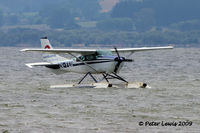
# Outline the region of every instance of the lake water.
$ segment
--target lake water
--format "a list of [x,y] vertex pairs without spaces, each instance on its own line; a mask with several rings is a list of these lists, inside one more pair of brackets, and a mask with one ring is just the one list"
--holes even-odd
[[[32,133],[66,132],[73,133],[113,133],[156,132],[162,133],[165,132],[200,132],[200,48],[176,48],[172,50],[144,52],[135,53],[131,56],[135,61],[122,69],[120,75],[130,81],[137,81],[146,82],[153,88],[149,89],[105,88],[82,88],[60,89],[52,89],[48,87],[51,85],[77,82],[83,75],[71,73],[60,75],[55,75],[43,67],[38,67],[31,69],[23,64],[42,61],[41,54],[30,52],[31,53],[18,52],[22,48],[5,47],[1,47],[0,52],[0,132],[5,132],[16,133],[20,132],[25,133],[29,132]],[[164,126],[160,123],[179,123],[180,121],[183,125]],[[151,125],[151,122],[157,122],[159,125]],[[138,125],[142,123],[143,121],[144,125]]]

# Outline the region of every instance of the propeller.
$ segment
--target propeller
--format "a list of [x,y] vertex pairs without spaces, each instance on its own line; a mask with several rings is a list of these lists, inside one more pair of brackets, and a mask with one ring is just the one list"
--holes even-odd
[[114,71],[116,74],[118,70],[121,63],[124,62],[130,62],[134,61],[131,59],[127,59],[123,57],[120,57],[119,53],[116,47],[114,47],[115,51],[116,52],[118,57],[117,57],[113,60],[117,61],[117,63],[115,67]]

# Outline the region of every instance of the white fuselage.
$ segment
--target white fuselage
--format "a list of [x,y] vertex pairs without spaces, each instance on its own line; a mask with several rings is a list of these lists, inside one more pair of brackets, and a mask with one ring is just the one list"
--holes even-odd
[[[92,73],[110,73],[114,72],[115,67],[117,63],[118,62],[112,61],[113,62],[108,62],[94,63],[94,60],[93,62],[87,61],[89,62],[82,63],[78,62],[79,63],[72,61],[66,61],[68,62],[64,62],[60,64],[60,69],[61,71],[70,72],[80,73],[84,73],[84,74],[89,72]],[[86,65],[85,63],[86,63],[88,64]],[[122,64],[119,65],[122,66]],[[92,69],[93,68],[95,69]]]
[[[104,73],[110,73],[114,72],[116,65],[118,62],[114,60],[115,56],[112,56],[112,57],[105,59],[107,58],[99,58],[94,60],[86,61],[78,61],[73,59],[69,60],[62,61],[58,63],[58,62],[56,63],[60,65],[52,70],[54,71],[52,72],[60,74],[61,73],[72,72],[84,74],[88,73],[88,72],[97,74]],[[124,63],[122,62],[119,67],[118,71],[120,70]]]

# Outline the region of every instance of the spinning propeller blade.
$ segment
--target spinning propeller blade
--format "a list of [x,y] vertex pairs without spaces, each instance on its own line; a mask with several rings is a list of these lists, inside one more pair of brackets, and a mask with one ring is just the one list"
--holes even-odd
[[120,56],[118,51],[116,47],[114,47],[115,50],[119,59],[120,59]]
[[127,59],[123,57],[120,57],[119,53],[116,47],[114,47],[115,51],[116,52],[118,57],[115,58],[115,61],[117,61],[117,63],[115,67],[114,72],[117,73],[120,65],[122,62],[130,62],[134,61],[131,59]]

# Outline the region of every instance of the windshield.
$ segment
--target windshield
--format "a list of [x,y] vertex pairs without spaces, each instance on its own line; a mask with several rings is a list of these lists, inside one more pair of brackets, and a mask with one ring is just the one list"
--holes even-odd
[[97,55],[112,55],[112,52],[109,50],[97,50]]

